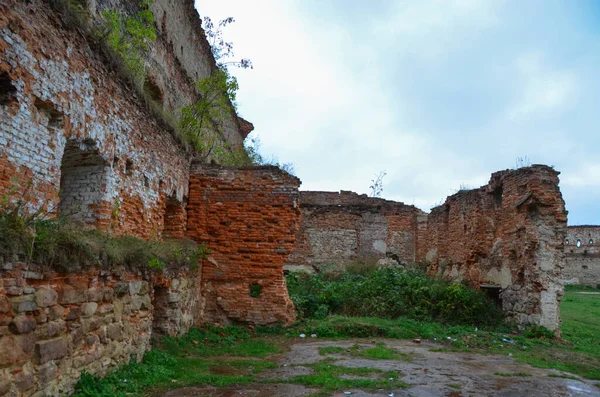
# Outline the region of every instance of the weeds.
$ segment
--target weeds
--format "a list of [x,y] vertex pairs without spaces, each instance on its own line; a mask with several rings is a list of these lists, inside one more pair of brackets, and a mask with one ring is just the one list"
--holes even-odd
[[0,204],[0,259],[7,261],[19,261],[50,266],[59,270],[70,271],[93,266],[112,266],[123,265],[133,267],[148,267],[152,269],[162,269],[168,265],[172,266],[197,268],[200,259],[206,258],[210,251],[204,243],[199,245],[190,240],[147,241],[133,236],[121,236],[115,237],[72,223],[60,218],[47,219],[42,211],[30,211],[22,197],[15,197],[5,194]]
[[293,273],[287,277],[288,290],[300,317],[321,319],[330,314],[338,314],[350,316],[374,316],[384,318],[395,318],[402,317],[420,320],[434,320],[459,324],[499,324],[502,320],[502,313],[484,293],[464,285],[440,279],[432,279],[418,269],[407,270],[395,268],[368,270],[362,269],[360,274],[345,273],[332,275],[323,272],[311,275],[303,273]]

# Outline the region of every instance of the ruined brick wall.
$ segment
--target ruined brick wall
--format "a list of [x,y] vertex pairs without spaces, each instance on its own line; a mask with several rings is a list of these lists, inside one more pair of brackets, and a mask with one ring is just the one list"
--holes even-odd
[[565,264],[563,272],[563,276],[565,283],[591,286],[596,286],[600,285],[600,226],[568,226],[565,241]]
[[295,246],[285,265],[286,270],[304,270],[309,271],[327,264],[344,265],[356,260],[372,262],[383,261],[382,263],[411,264],[415,262],[417,249],[417,239],[418,219],[425,214],[416,207],[378,198],[373,198],[347,191],[335,192],[316,192],[306,191],[300,193],[300,199],[302,215],[300,227]]
[[[0,191],[5,192],[18,184],[31,208],[44,207],[48,212],[66,215],[100,229],[117,234],[129,234],[146,238],[160,236],[165,232],[173,236],[183,236],[185,216],[184,210],[187,197],[190,159],[176,139],[147,110],[138,94],[125,86],[119,78],[88,43],[79,30],[67,26],[45,1],[19,2],[0,0]],[[146,59],[147,77],[159,90],[165,112],[172,114],[195,99],[193,82],[207,75],[215,64],[191,1],[174,2],[157,0],[151,3],[157,22],[158,38],[152,45]],[[136,12],[135,1],[87,1],[92,17],[99,18],[102,10],[109,7]],[[223,133],[230,147],[240,147],[244,132],[233,112]],[[184,222],[179,224],[169,223],[170,219]]]
[[[153,0],[150,6],[156,21],[157,40],[150,44],[150,50],[146,55],[146,84],[150,84],[154,87],[165,110],[172,114],[176,114],[180,108],[189,104],[196,98],[194,83],[208,76],[217,67],[201,25],[200,18],[192,0],[169,1],[165,0]],[[251,123],[239,119],[233,110],[225,116],[222,133],[226,142],[233,148],[240,148],[247,133],[246,128],[252,130]],[[87,2],[88,9],[95,18],[100,19],[102,11],[106,9],[116,9],[127,15],[134,15],[138,10],[135,3],[129,0],[95,0]],[[250,124],[249,128],[245,123]]]
[[563,247],[567,218],[563,199],[558,186],[558,172],[547,166],[535,165],[527,168],[502,171],[492,174],[489,184],[480,188],[461,192],[447,198],[444,204],[433,209],[428,216],[424,245],[428,249],[422,250],[418,259],[428,261],[430,273],[458,279],[466,279],[476,286],[488,284],[502,288],[502,307],[509,317],[518,322],[539,324],[553,330],[560,326],[559,304],[563,291],[561,279],[564,260]]
[[70,394],[82,371],[101,376],[133,359],[139,361],[149,349],[152,335],[177,335],[188,331],[193,322],[192,316],[196,312],[197,292],[193,287],[197,282],[198,273],[174,270],[159,274],[151,274],[146,271],[117,268],[110,270],[90,269],[71,274],[57,273],[51,269],[19,263],[2,263],[0,267],[0,395],[20,396],[25,395],[60,396]]
[[267,324],[274,323],[290,324],[295,318],[295,310],[288,295],[283,270],[283,264],[293,247],[300,214],[298,203],[298,192],[299,180],[276,167],[269,166],[246,169],[232,169],[197,165],[192,167],[190,178],[190,194],[188,208],[188,236],[198,242],[206,242],[213,252],[202,268],[201,294],[202,300],[196,319],[200,322]]

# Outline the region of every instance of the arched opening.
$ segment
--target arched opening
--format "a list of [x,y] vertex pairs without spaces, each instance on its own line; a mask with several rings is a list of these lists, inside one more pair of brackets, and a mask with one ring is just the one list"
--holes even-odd
[[163,238],[185,238],[186,218],[185,205],[174,196],[169,196],[166,201],[164,216],[164,221]]
[[582,244],[580,239],[578,239],[576,243],[576,245],[578,248],[581,247]]
[[147,77],[144,81],[143,88],[144,94],[152,101],[156,103],[161,107],[163,106],[163,95],[161,90],[158,86],[155,81],[152,77]]
[[101,157],[94,141],[88,140],[82,141],[69,140],[66,145],[61,164],[60,199],[57,215],[69,218],[74,221],[90,224],[95,224],[99,216],[98,209],[103,201],[104,192],[109,168],[108,162]]
[[0,105],[7,105],[14,101],[16,96],[17,90],[13,83],[13,82],[8,73],[5,72],[0,74]]

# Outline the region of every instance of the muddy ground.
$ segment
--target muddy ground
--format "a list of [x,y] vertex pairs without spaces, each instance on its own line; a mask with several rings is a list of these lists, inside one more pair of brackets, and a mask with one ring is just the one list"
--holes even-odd
[[[417,343],[412,341],[379,339],[334,341],[303,339],[290,344],[287,352],[268,358],[279,365],[275,368],[267,369],[259,375],[259,379],[268,383],[258,383],[241,387],[190,387],[172,390],[162,396],[167,397],[180,397],[203,396],[226,397],[240,396],[263,397],[271,396],[300,397],[314,395],[319,389],[285,382],[291,378],[312,373],[313,369],[305,365],[328,359],[335,359],[334,365],[354,368],[365,367],[396,372],[398,379],[409,385],[405,388],[390,390],[368,390],[350,389],[333,392],[331,396],[406,396],[423,397],[446,396],[454,397],[469,396],[600,396],[600,390],[596,382],[577,377],[573,379],[559,377],[573,375],[556,370],[535,368],[525,364],[516,363],[512,357],[458,352],[435,351],[443,346],[428,342]],[[364,348],[373,347],[383,341],[387,347],[395,349],[410,356],[410,360],[374,360],[342,354],[321,355],[318,348],[336,346],[348,349],[356,344]],[[352,375],[356,379],[361,377]]]

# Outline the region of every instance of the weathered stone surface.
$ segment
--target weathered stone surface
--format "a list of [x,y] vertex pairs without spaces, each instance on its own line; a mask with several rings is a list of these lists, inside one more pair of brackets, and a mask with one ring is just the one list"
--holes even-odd
[[25,312],[34,311],[37,309],[37,305],[34,299],[34,295],[25,295],[23,296],[18,296],[11,299],[12,303],[12,307],[14,311],[18,313]]
[[33,388],[34,386],[34,378],[32,374],[27,372],[21,372],[14,377],[14,383],[16,387],[20,392],[24,392],[29,390]]
[[81,314],[81,308],[77,306],[73,306],[69,307],[66,317],[66,320],[69,321],[76,320],[80,318]]
[[86,295],[86,290],[82,287],[76,287],[69,285],[65,285],[62,289],[58,291],[58,303],[62,305],[77,303],[85,302],[87,298]]
[[130,287],[128,282],[119,282],[113,286],[113,290],[117,297],[127,294],[129,294],[130,290]]
[[12,322],[9,327],[12,333],[21,334],[30,332],[36,328],[37,322],[33,317],[29,316],[19,316],[14,318]]
[[66,337],[62,337],[54,339],[38,342],[35,345],[37,359],[40,364],[46,363],[46,362],[64,357],[68,354],[68,342]]
[[66,309],[63,306],[59,305],[55,305],[50,308],[50,318],[51,320],[62,319],[64,318]]
[[38,306],[43,308],[55,305],[58,299],[58,293],[50,288],[43,287],[38,289],[35,293],[35,300]]
[[89,303],[84,303],[82,306],[82,315],[85,317],[90,317],[94,315],[98,309],[98,304],[95,302],[87,302]]
[[10,299],[6,296],[0,294],[0,313],[7,313],[11,311],[12,309],[12,303]]
[[600,285],[600,226],[569,226],[566,233],[564,249],[565,257],[565,262],[562,277],[566,284],[577,284],[591,286],[595,287]]
[[95,287],[97,288],[91,288],[87,290],[87,300],[90,302],[101,302],[104,298],[104,289]]
[[67,329],[65,321],[61,320],[57,320],[59,321],[54,321],[43,324],[37,327],[36,331],[36,335],[38,339],[42,340],[46,339],[53,338],[60,335],[66,333]]

